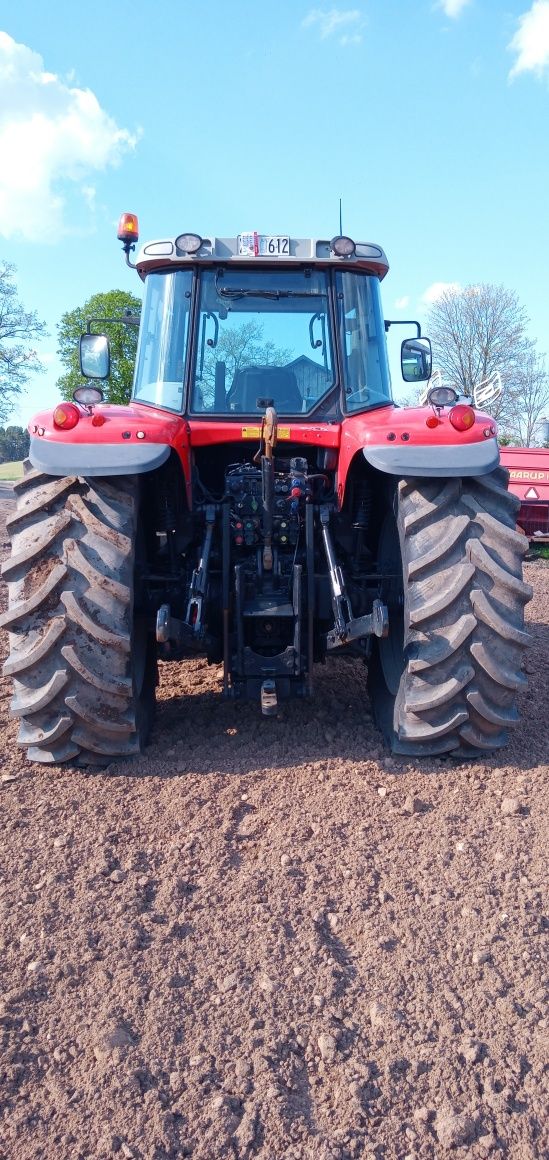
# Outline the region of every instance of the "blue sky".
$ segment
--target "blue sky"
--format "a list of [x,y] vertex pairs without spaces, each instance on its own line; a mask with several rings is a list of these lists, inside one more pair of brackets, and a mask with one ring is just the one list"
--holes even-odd
[[[51,333],[40,348],[47,372],[34,378],[11,420],[26,423],[34,411],[57,401],[56,325],[62,314],[96,292],[118,287],[139,294],[141,283],[125,266],[115,232],[121,211],[138,213],[142,240],[188,231],[231,236],[246,229],[327,238],[337,232],[339,197],[343,199],[343,230],[358,240],[381,243],[392,267],[383,285],[385,317],[426,319],[430,303],[441,284],[500,283],[516,291],[531,320],[530,333],[542,351],[549,352],[549,0],[352,0],[338,4],[306,0],[278,0],[277,6],[244,0],[155,0],[94,1],[87,9],[60,1],[18,0],[17,8],[0,10],[0,257],[16,264],[19,293],[27,309],[36,309]],[[405,332],[398,330],[392,344],[393,387],[404,392],[394,351]]]

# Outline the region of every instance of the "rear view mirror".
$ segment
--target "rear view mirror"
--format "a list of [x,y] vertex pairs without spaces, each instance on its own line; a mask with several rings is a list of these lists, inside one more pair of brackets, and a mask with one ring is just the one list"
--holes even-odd
[[430,378],[432,369],[432,354],[431,343],[428,338],[412,338],[403,341],[401,347],[401,366],[403,379],[407,382],[414,382],[425,381]]
[[110,354],[108,338],[104,335],[87,333],[80,336],[80,366],[82,374],[85,378],[100,379],[105,379],[109,376],[110,368]]

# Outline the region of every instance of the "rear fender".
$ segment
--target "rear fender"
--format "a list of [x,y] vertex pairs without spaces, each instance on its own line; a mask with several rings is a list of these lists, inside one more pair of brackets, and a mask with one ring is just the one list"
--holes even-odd
[[362,453],[368,464],[380,472],[401,478],[412,477],[456,477],[479,476],[493,471],[499,465],[499,450],[496,437],[496,428],[492,418],[479,412],[475,412],[475,423],[468,431],[457,432],[449,422],[447,413],[442,411],[436,428],[427,427],[426,420],[434,415],[431,408],[399,408],[391,406],[344,419],[342,424],[340,457],[338,475],[338,495],[339,507],[343,505],[350,466],[356,454]]
[[117,444],[81,444],[77,445],[54,443],[47,440],[31,437],[29,453],[29,458],[34,468],[52,476],[67,476],[74,475],[88,477],[99,476],[103,477],[136,474],[152,471],[163,464],[170,455],[170,445],[162,443],[136,443],[122,448]]
[[88,413],[82,409],[78,424],[70,430],[60,430],[54,426],[52,411],[39,413],[29,424],[30,442],[29,458],[34,468],[52,476],[106,477],[148,473],[157,469],[168,460],[172,449],[177,453],[184,472],[188,500],[190,508],[191,479],[188,423],[180,416],[133,402],[127,406],[105,405],[95,407]]

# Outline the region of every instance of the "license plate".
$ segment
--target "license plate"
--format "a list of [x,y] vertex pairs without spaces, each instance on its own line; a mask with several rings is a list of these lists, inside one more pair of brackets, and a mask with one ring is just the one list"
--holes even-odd
[[265,257],[290,256],[290,236],[270,235],[265,235],[254,232],[249,232],[238,236],[238,253],[245,256],[260,256]]

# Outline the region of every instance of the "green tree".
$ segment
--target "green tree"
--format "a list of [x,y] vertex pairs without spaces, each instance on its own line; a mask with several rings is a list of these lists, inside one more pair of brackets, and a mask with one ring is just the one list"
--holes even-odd
[[108,292],[93,294],[83,305],[65,313],[58,326],[58,354],[66,370],[57,383],[63,398],[70,399],[74,391],[83,382],[79,364],[79,336],[86,331],[88,320],[93,320],[90,329],[95,333],[105,333],[109,338],[111,357],[110,378],[101,384],[106,401],[113,403],[128,403],[131,393],[138,334],[136,319],[132,322],[105,322],[104,319],[121,319],[125,316],[139,315],[141,305],[140,300],[126,291],[113,290]]
[[32,340],[46,335],[45,324],[39,321],[35,312],[27,312],[17,297],[17,290],[14,282],[15,266],[0,260],[0,421],[6,420],[12,410],[16,399],[21,393],[31,374],[43,371],[43,366],[31,344]]
[[0,426],[0,462],[14,462],[22,460],[28,455],[30,443],[30,436],[28,430],[20,426],[9,426],[5,428]]

